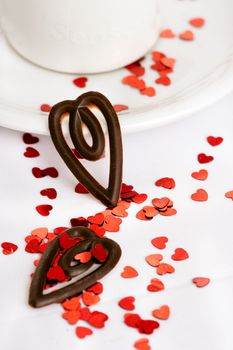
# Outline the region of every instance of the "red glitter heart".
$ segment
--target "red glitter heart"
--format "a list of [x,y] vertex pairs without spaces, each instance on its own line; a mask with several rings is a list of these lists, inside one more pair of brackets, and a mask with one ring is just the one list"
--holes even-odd
[[9,255],[15,252],[18,248],[18,246],[17,245],[10,242],[4,242],[0,244],[2,245],[1,246],[3,250],[2,251],[3,254],[5,255]]
[[207,142],[212,146],[216,146],[220,145],[223,141],[223,138],[221,137],[208,136],[207,138]]
[[91,313],[88,320],[88,323],[94,327],[99,328],[103,328],[105,325],[105,321],[109,320],[107,315],[103,313],[98,311],[95,311]]
[[75,331],[77,336],[82,339],[89,335],[92,335],[93,333],[93,331],[89,328],[85,327],[81,327],[80,326],[76,327]]
[[105,262],[108,256],[108,251],[99,243],[97,243],[91,251],[92,256],[96,258],[98,261],[102,263]]
[[58,177],[58,172],[54,167],[44,168],[46,169],[41,169],[37,167],[33,167],[35,168],[32,168],[32,173],[34,176],[34,177],[38,178],[42,178],[46,176],[50,176],[50,177],[54,178]]
[[82,88],[86,87],[86,83],[88,80],[88,78],[86,77],[80,77],[73,80],[74,85],[80,88]]
[[23,136],[23,142],[26,144],[34,144],[38,142],[39,142],[39,138],[30,134],[31,133],[24,133]]
[[53,188],[47,188],[42,190],[41,189],[40,193],[42,196],[46,196],[50,199],[55,199],[57,197],[57,193],[55,189]]
[[168,76],[164,75],[166,76],[162,76],[155,80],[156,83],[162,85],[167,86],[171,85],[171,80]]
[[189,24],[190,24],[195,27],[198,28],[200,28],[204,26],[205,22],[205,20],[204,19],[200,17],[195,17],[197,18],[193,18],[189,20]]
[[173,260],[177,261],[184,260],[188,258],[189,258],[189,256],[187,252],[187,251],[182,248],[177,248],[176,247],[175,252],[171,257]]
[[168,238],[164,236],[159,236],[161,237],[157,237],[151,240],[151,242],[156,248],[160,249],[164,249],[166,246],[167,241],[168,243]]
[[37,150],[32,147],[27,147],[25,153],[24,151],[24,156],[28,158],[34,158],[39,156],[40,154]]
[[199,153],[201,154],[198,154],[197,158],[199,162],[200,163],[202,164],[211,162],[212,160],[213,162],[214,157],[212,156],[207,156],[207,155],[203,153]]
[[90,192],[80,183],[78,183],[75,188],[75,192],[77,193],[84,194],[86,194]]
[[163,178],[162,178],[156,181],[155,184],[156,186],[163,187],[167,189],[171,189],[175,188],[175,180],[173,178],[165,177]]
[[117,105],[113,105],[113,107],[116,112],[120,112],[128,109],[129,107],[127,105],[119,104],[115,104]]
[[39,214],[43,216],[47,216],[51,213],[49,212],[54,208],[50,205],[44,204],[42,205],[40,205],[36,206],[36,209]]
[[200,288],[204,287],[209,284],[210,280],[209,278],[203,277],[196,277],[192,279],[192,281],[195,285],[196,283],[196,286]]
[[41,104],[40,109],[42,112],[50,112],[52,107],[48,104]]
[[126,310],[131,311],[135,309],[134,302],[135,302],[135,298],[131,296],[127,296],[129,297],[126,297],[122,299],[118,302],[118,305],[122,308]]

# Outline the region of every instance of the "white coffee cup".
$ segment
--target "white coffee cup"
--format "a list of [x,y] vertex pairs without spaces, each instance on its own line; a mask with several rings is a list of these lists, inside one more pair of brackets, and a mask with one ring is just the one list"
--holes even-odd
[[29,60],[41,66],[58,71],[73,73],[94,73],[113,70],[133,62],[145,54],[154,44],[158,36],[159,28],[158,4],[156,0],[0,0],[0,15],[1,25],[6,36],[11,45],[23,56]]

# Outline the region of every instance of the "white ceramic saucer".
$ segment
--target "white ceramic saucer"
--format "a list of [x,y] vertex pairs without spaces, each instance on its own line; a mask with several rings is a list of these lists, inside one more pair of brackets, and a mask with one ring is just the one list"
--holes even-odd
[[[194,31],[195,41],[189,42],[178,39],[160,39],[156,45],[156,49],[177,60],[174,72],[171,76],[173,84],[168,87],[157,85],[153,82],[157,77],[157,73],[149,68],[152,62],[149,53],[143,63],[147,69],[144,78],[148,85],[156,88],[157,94],[153,97],[142,96],[136,90],[122,84],[121,79],[129,73],[124,68],[113,72],[88,76],[88,82],[86,87],[82,89],[75,86],[72,81],[76,76],[69,74],[62,74],[43,69],[30,63],[19,56],[9,45],[1,33],[0,38],[0,125],[9,128],[41,134],[48,134],[47,114],[40,112],[40,105],[44,103],[53,104],[65,99],[74,99],[83,92],[90,90],[98,90],[107,96],[113,104],[121,104],[128,105],[129,109],[119,114],[123,132],[137,131],[165,124],[183,117],[212,103],[227,94],[233,87],[233,24],[232,20],[233,6],[232,0],[201,0],[193,1],[161,0],[161,15],[163,28],[170,28],[177,34],[190,29]],[[199,16],[204,17],[207,25],[199,29],[191,27],[188,22],[191,18]]]

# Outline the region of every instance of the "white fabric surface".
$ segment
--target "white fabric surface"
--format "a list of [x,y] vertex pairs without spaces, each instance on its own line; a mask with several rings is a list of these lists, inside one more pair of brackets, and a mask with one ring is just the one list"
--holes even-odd
[[[158,217],[148,222],[143,222],[136,219],[135,214],[143,205],[132,204],[129,210],[129,218],[124,218],[119,233],[108,233],[108,236],[120,243],[123,253],[121,260],[115,269],[103,280],[104,288],[100,303],[91,308],[108,313],[110,318],[103,330],[96,330],[93,335],[83,340],[77,338],[74,331],[75,327],[69,325],[61,318],[62,308],[58,304],[39,309],[33,309],[27,305],[28,289],[35,256],[24,251],[24,238],[33,228],[45,226],[51,229],[57,226],[68,225],[71,217],[91,215],[105,208],[88,195],[79,195],[74,192],[75,180],[72,175],[64,166],[48,137],[40,137],[40,142],[33,146],[40,151],[41,157],[30,159],[23,156],[26,145],[22,142],[21,133],[1,128],[0,133],[0,213],[1,231],[0,242],[9,241],[18,244],[19,248],[14,254],[7,256],[0,253],[0,271],[1,281],[0,298],[1,302],[0,317],[0,348],[6,350],[36,350],[40,349],[63,350],[106,350],[133,349],[133,343],[144,336],[122,323],[124,311],[118,307],[117,303],[123,296],[132,295],[136,297],[135,312],[140,314],[143,318],[152,319],[151,311],[163,304],[168,304],[172,310],[169,320],[160,322],[161,327],[148,337],[153,350],[207,350],[233,350],[232,326],[233,322],[233,235],[232,226],[233,202],[224,196],[225,192],[233,189],[233,133],[233,93],[223,100],[185,120],[160,128],[137,134],[124,135],[124,181],[135,186],[136,191],[149,194],[149,199],[166,195],[173,200],[178,213],[171,217]],[[146,255],[160,252],[151,245],[150,239],[164,234],[170,239],[167,247],[162,253],[166,262],[171,262],[176,269],[174,274],[161,277],[166,285],[166,290],[158,293],[148,293],[146,287],[151,277],[158,277],[152,267],[146,264],[144,260]],[[56,179],[47,178],[35,179],[30,172],[33,166],[41,167],[54,166],[59,170],[60,176]],[[176,188],[170,191],[154,186],[154,181],[165,176],[173,177],[176,181]],[[139,272],[139,277],[131,280],[121,279],[120,273],[125,265],[133,265]],[[191,201],[190,196],[198,187],[208,190],[209,200],[203,203]],[[170,257],[176,247],[182,247],[188,251],[190,258],[180,262],[170,261]],[[49,217],[42,217],[35,210],[35,205],[51,202],[54,208]],[[40,190],[47,187],[56,187],[59,196],[53,202],[40,196]],[[211,278],[211,284],[199,290],[192,284],[191,279],[197,276],[205,276]],[[204,182],[193,180],[191,173],[202,168],[209,169],[209,178]],[[214,156],[214,161],[206,165],[200,165],[197,161],[197,154],[203,152]],[[212,147],[205,141],[208,135],[224,137],[224,141],[220,146]],[[97,176],[102,177],[104,171],[100,164]]]

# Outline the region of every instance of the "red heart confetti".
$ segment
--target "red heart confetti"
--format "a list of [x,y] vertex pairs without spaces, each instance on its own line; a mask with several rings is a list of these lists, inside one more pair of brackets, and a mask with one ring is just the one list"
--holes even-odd
[[105,262],[108,256],[108,250],[105,249],[102,245],[103,244],[97,243],[96,243],[94,247],[91,251],[92,256],[98,260],[98,261],[102,263]]
[[93,292],[93,293],[98,295],[102,293],[103,291],[103,286],[101,282],[97,282],[94,284],[88,288],[87,287],[87,291]]
[[119,104],[115,104],[117,105],[113,105],[113,107],[116,112],[120,112],[126,110],[128,110],[129,107],[127,105]]
[[143,95],[149,96],[151,97],[156,95],[156,91],[155,88],[151,87],[145,87],[144,89],[140,89],[140,93]]
[[39,156],[40,154],[35,148],[31,147],[27,147],[25,153],[24,151],[24,156],[28,158],[34,158]]
[[48,188],[41,190],[40,193],[42,196],[46,196],[50,199],[55,199],[57,196],[57,191],[53,188]]
[[162,305],[161,307],[152,311],[152,315],[156,318],[160,319],[161,320],[167,320],[169,318],[170,314],[170,309],[168,305]]
[[131,266],[126,266],[125,265],[124,270],[121,274],[121,277],[126,278],[134,278],[138,276],[138,273],[136,269]]
[[86,82],[87,84],[88,78],[86,77],[80,77],[75,79],[74,78],[73,83],[74,85],[80,88],[82,88],[86,87]]
[[86,306],[90,306],[98,303],[100,299],[101,298],[97,295],[91,292],[87,292],[87,291],[82,294],[82,299],[84,303]]
[[85,264],[86,263],[91,260],[92,255],[91,253],[87,251],[88,252],[82,252],[78,254],[77,253],[74,257],[75,260],[79,260],[80,262]]
[[184,260],[189,258],[189,253],[188,255],[187,251],[182,248],[176,248],[174,254],[170,257],[174,260],[177,261]]
[[193,172],[191,175],[194,179],[202,181],[206,180],[208,177],[208,171],[204,169],[202,169],[197,172]]
[[147,290],[151,292],[157,292],[161,291],[165,289],[165,287],[162,281],[156,278],[152,278],[154,279],[151,279],[150,283],[147,287]]
[[208,200],[208,193],[203,189],[198,189],[196,192],[191,195],[191,199],[195,201],[203,202]]
[[105,322],[108,320],[108,316],[107,315],[103,313],[98,311],[95,311],[91,313],[88,320],[88,323],[94,327],[99,328],[103,328],[105,326]]
[[85,338],[85,337],[93,334],[93,332],[90,328],[78,326],[77,328],[76,326],[75,332],[77,336],[81,339]]
[[170,38],[168,39],[172,38],[175,38],[176,36],[172,30],[170,29],[165,29],[160,32],[160,37],[163,38]]
[[162,85],[167,86],[171,85],[171,80],[168,76],[164,75],[166,76],[162,76],[158,78],[155,80],[156,84],[158,84]]
[[201,154],[198,154],[197,158],[199,163],[204,164],[204,163],[208,163],[212,161],[213,161],[214,157],[212,156],[207,156],[207,155],[203,153],[199,153]]
[[46,169],[41,169],[37,167],[33,167],[35,168],[32,168],[32,173],[34,176],[34,177],[38,178],[42,178],[46,176],[50,176],[50,177],[54,178],[58,177],[58,172],[54,167],[44,168]]
[[75,245],[77,243],[77,239],[73,239],[69,237],[69,235],[65,232],[61,234],[59,238],[59,243],[60,247],[64,249],[68,249]]
[[68,311],[76,311],[80,310],[81,306],[80,299],[79,295],[78,297],[73,297],[64,301],[62,304],[63,308]]
[[50,112],[52,107],[48,104],[41,104],[40,106],[40,110],[43,112]]
[[208,136],[207,138],[207,142],[212,146],[216,146],[220,145],[223,141],[223,138],[221,137]]
[[194,40],[194,34],[191,30],[187,30],[183,32],[179,35],[179,38],[185,41],[190,41]]
[[196,277],[192,279],[192,282],[199,288],[200,288],[204,287],[210,283],[210,279],[205,277]]
[[23,142],[26,144],[34,144],[39,142],[39,138],[30,134],[31,133],[24,133],[23,136]]
[[66,278],[63,270],[59,265],[55,266],[54,266],[49,269],[47,273],[47,278],[50,280],[55,280],[61,282],[63,282],[65,279]]
[[164,257],[160,254],[153,254],[146,256],[146,258],[145,259],[148,264],[154,267],[155,267],[159,266],[160,262],[163,258]]
[[50,205],[46,204],[44,204],[36,206],[36,209],[39,214],[43,216],[47,216],[51,213],[49,212],[54,208]]
[[225,193],[225,197],[233,200],[233,190],[229,191]]
[[167,263],[160,263],[157,267],[157,274],[162,275],[169,273],[170,275],[170,273],[174,273],[175,271],[174,267],[171,265]]
[[63,318],[66,319],[69,324],[73,325],[77,323],[80,318],[80,312],[78,311],[65,311],[62,315]]
[[138,329],[140,333],[147,334],[152,334],[155,329],[159,328],[160,325],[159,324],[157,321],[149,320],[141,320],[141,321],[140,325]]
[[31,231],[31,235],[34,236],[36,236],[40,238],[41,239],[43,239],[47,237],[48,233],[48,228],[44,227],[39,227],[41,228],[37,228]]
[[149,340],[146,338],[142,338],[140,339],[134,343],[134,348],[138,350],[151,350],[151,346],[149,344]]
[[163,249],[166,248],[166,243],[168,242],[168,238],[165,236],[159,236],[161,237],[157,237],[151,240],[152,245],[159,249]]
[[136,76],[140,76],[144,75],[145,71],[145,68],[141,65],[140,61],[135,61],[137,62],[134,62],[124,67],[132,73],[136,75]]
[[175,180],[173,178],[165,177],[163,178],[162,178],[156,181],[155,184],[156,186],[163,187],[167,189],[171,189],[175,188]]
[[168,57],[164,57],[161,59],[161,63],[165,66],[169,68],[173,68],[175,64],[176,60],[173,58]]
[[204,26],[205,22],[205,20],[204,19],[200,17],[195,17],[197,18],[193,18],[189,20],[189,24],[197,28],[200,28]]
[[105,218],[105,222],[103,226],[103,227],[106,231],[113,232],[118,232],[120,228],[120,223],[121,225],[122,221],[120,218],[117,218],[111,215],[107,215]]
[[118,305],[122,308],[126,310],[131,311],[135,309],[134,302],[135,302],[135,298],[132,296],[127,296],[129,297],[122,298],[118,303]]
[[83,217],[79,217],[75,218],[71,218],[70,221],[72,227],[80,226],[84,226],[86,227],[88,226],[88,222],[87,219],[86,219]]
[[15,252],[18,248],[19,247],[15,244],[10,242],[4,242],[0,244],[2,245],[1,246],[3,250],[2,251],[3,254],[5,255],[9,255]]
[[84,194],[86,194],[90,192],[80,183],[78,183],[75,188],[75,192],[77,193]]

